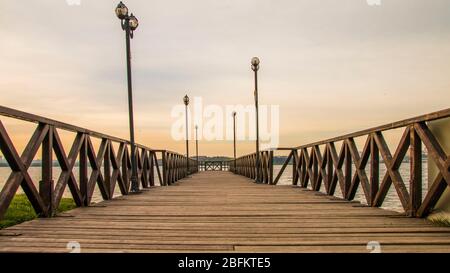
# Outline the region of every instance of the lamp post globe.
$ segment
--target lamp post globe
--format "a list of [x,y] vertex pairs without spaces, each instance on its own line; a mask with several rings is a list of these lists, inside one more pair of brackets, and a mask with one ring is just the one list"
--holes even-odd
[[123,20],[124,19],[128,16],[128,9],[125,4],[122,3],[124,2],[120,2],[117,6],[115,10],[116,15],[119,19]]
[[139,21],[138,20],[133,14],[132,12],[131,15],[129,17],[129,24],[131,31],[132,31],[136,30],[139,25]]
[[260,61],[258,57],[253,57],[251,60],[252,69],[253,71],[257,71],[259,68]]

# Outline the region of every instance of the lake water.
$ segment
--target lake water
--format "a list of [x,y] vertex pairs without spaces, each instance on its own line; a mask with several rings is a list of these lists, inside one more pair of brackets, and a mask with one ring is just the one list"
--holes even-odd
[[[392,185],[383,204],[382,208],[402,212],[403,209],[395,190],[394,186]],[[285,170],[278,184],[281,185],[292,185],[292,166],[288,166]],[[407,189],[409,189],[409,163],[402,163],[402,164],[399,170]],[[41,178],[41,167],[30,167],[28,172],[37,186]],[[0,167],[0,189],[2,189],[7,179],[11,172],[8,167]],[[425,192],[428,187],[428,182],[427,165],[425,161],[422,166],[423,172],[423,188]],[[355,200],[360,202],[366,205],[364,194],[360,186],[356,194]],[[94,202],[100,202],[102,199],[100,192],[96,186],[92,200]],[[53,168],[53,176],[56,183],[60,173],[60,168]],[[384,164],[380,164],[380,182],[386,172]],[[281,168],[281,165],[274,165],[274,176],[275,178]],[[342,197],[339,185],[339,183],[335,192],[335,196]],[[118,186],[116,186],[114,196],[121,196]],[[64,197],[71,197],[68,187],[66,187]],[[75,167],[73,173],[78,180],[78,169],[79,168]],[[159,181],[155,170],[155,182],[156,186],[159,186]],[[366,169],[366,174],[369,175],[369,168]],[[18,193],[22,193],[23,192],[21,188],[19,188]],[[353,175],[356,168],[352,168]],[[324,186],[322,186],[322,191],[324,191]],[[90,169],[89,174],[90,176]]]

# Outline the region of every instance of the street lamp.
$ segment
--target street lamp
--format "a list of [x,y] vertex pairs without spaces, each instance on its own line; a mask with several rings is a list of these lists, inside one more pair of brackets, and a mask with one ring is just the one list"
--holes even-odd
[[130,139],[131,153],[132,174],[131,179],[131,192],[135,193],[139,191],[138,175],[136,159],[136,151],[134,133],[133,105],[132,96],[132,87],[131,64],[131,60],[130,41],[133,37],[133,32],[138,28],[139,23],[136,17],[131,13],[131,15],[128,15],[128,9],[121,1],[117,6],[115,10],[117,17],[121,20],[121,24],[122,28],[125,32],[126,36],[126,47],[127,69],[128,98],[129,114]]
[[236,113],[235,110],[232,114],[233,118],[233,128],[234,144],[234,163],[233,172],[236,173]]
[[260,61],[258,57],[253,57],[251,60],[251,67],[254,72],[254,82],[255,86],[254,95],[255,100],[256,116],[256,177],[255,181],[256,183],[260,183],[260,170],[259,145],[259,126],[258,105],[258,85],[257,72],[259,68]]
[[195,129],[196,131],[195,135],[196,143],[196,153],[197,167],[197,171],[199,171],[199,163],[198,148],[198,125],[195,125]]
[[186,176],[190,175],[189,174],[189,151],[188,134],[188,109],[189,99],[188,95],[185,95],[183,99],[184,105],[185,103],[186,128]]

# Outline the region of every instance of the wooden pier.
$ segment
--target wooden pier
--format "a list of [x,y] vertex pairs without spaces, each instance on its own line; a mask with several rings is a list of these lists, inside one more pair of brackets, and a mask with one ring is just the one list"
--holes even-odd
[[434,226],[425,219],[409,218],[397,213],[378,208],[366,207],[356,202],[347,201],[296,186],[279,186],[253,183],[251,179],[228,172],[200,172],[182,180],[169,187],[155,187],[143,190],[142,194],[123,196],[86,207],[81,207],[53,218],[41,218],[12,227],[0,231],[0,252],[68,252],[67,243],[72,242],[80,243],[81,252],[360,252],[369,253],[368,242],[380,242],[381,252],[450,252],[450,228]]
[[[36,124],[36,129],[21,154],[0,119],[0,150],[12,171],[0,190],[0,220],[4,215],[21,187],[39,218],[0,231],[0,252],[68,252],[72,251],[91,252],[367,252],[450,252],[450,228],[433,225],[424,218],[440,210],[438,203],[450,185],[450,157],[447,149],[429,126],[431,122],[450,118],[450,108],[444,110],[301,146],[272,149],[242,156],[233,161],[218,163],[202,163],[175,152],[152,148],[138,144],[135,151],[138,179],[142,194],[130,193],[131,145],[127,140],[13,109],[0,106],[0,116]],[[428,188],[423,187],[422,151],[427,150],[427,162],[436,166],[436,176],[428,179]],[[390,189],[394,190],[403,210],[399,213],[381,209]],[[69,193],[78,208],[62,214],[55,213],[65,193]],[[390,148],[384,137],[384,132],[399,128],[403,133],[397,146]],[[30,175],[29,168],[39,152],[42,159],[40,182]],[[279,150],[289,154],[279,171],[274,174],[274,154]],[[292,186],[277,185],[288,165],[292,166]],[[75,136],[70,149],[65,149],[60,135],[61,131],[70,132]],[[399,168],[409,153],[409,177],[403,179]],[[103,202],[93,203],[92,199],[95,188],[100,192]],[[363,193],[363,204],[353,201],[358,190]],[[55,168],[62,170],[57,178],[53,176]],[[356,137],[366,143],[358,148]],[[385,165],[386,172],[382,175],[380,165]],[[120,189],[122,197],[113,198]],[[79,169],[78,174],[74,172],[76,163]]]

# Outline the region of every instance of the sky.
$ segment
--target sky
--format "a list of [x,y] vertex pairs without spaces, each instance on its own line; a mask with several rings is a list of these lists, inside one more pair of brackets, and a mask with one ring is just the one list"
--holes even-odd
[[[262,0],[196,0],[192,1],[156,0],[128,0],[124,2],[141,22],[132,41],[132,63],[135,112],[136,141],[151,148],[172,150],[183,153],[185,141],[174,139],[171,130],[176,121],[171,114],[185,94],[202,99],[204,105],[217,105],[224,108],[228,105],[253,105],[253,74],[250,68],[250,59],[255,55],[261,59],[259,74],[259,104],[279,106],[279,146],[292,147],[447,108],[450,100],[450,0],[381,0],[380,5],[369,5],[366,0],[286,0],[282,1]],[[1,0],[0,33],[0,105],[44,116],[119,137],[128,138],[128,113],[125,56],[125,35],[114,13],[118,1],[96,0],[80,0],[80,5],[69,5],[70,0]],[[200,133],[200,155],[233,155],[232,140],[205,140]],[[18,150],[30,136],[21,124],[2,118],[8,130],[16,134]],[[253,140],[238,140],[238,155],[249,153],[255,148]]]

